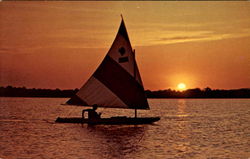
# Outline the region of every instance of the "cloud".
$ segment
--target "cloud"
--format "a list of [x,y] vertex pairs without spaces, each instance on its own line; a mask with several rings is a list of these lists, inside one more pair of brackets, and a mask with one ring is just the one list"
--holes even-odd
[[175,37],[162,38],[158,40],[160,41],[164,41],[179,40],[183,40],[194,39],[198,39],[205,38],[205,36],[177,36]]
[[172,30],[166,31],[158,30],[148,31],[146,36],[145,34],[142,35],[138,35],[139,37],[143,37],[143,41],[136,41],[135,44],[141,46],[157,45],[166,44],[170,44],[188,42],[209,41],[226,39],[233,38],[250,37],[250,29],[248,28],[243,28],[236,30],[222,30],[223,28],[221,30],[217,30],[212,28],[209,30],[182,30],[184,29],[176,30]]
[[0,48],[0,52],[2,52],[10,50],[9,48]]

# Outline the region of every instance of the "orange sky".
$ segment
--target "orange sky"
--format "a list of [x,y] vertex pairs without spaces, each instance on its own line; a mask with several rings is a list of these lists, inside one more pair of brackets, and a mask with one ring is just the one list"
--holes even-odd
[[170,88],[175,89],[178,83],[182,82],[186,84],[187,88],[206,87],[226,89],[250,87],[250,2],[235,2],[173,2],[131,2],[127,1],[113,2],[66,2],[0,2],[0,86],[25,86],[29,88],[57,88],[64,89],[79,88],[95,70],[107,52],[115,37],[121,20],[120,16],[122,12],[132,45],[136,50],[136,57],[143,81],[145,89],[157,90]]

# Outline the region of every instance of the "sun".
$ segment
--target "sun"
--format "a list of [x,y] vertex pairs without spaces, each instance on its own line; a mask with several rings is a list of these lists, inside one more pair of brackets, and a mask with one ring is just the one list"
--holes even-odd
[[186,84],[182,83],[179,83],[177,87],[179,91],[180,90],[182,91],[186,89]]

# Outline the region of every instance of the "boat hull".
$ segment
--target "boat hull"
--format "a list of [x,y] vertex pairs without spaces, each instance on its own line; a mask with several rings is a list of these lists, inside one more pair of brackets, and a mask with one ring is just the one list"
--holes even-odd
[[85,124],[83,123],[94,125],[102,124],[109,125],[135,125],[146,124],[150,124],[160,120],[160,117],[151,117],[137,118],[119,117],[104,118],[93,120],[79,118],[75,117],[76,118],[64,118],[58,117],[55,122],[60,123],[80,123]]

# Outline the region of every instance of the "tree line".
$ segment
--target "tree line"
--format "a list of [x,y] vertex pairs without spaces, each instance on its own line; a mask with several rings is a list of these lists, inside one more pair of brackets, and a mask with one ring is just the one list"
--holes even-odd
[[69,90],[51,89],[38,89],[34,88],[30,89],[25,87],[16,87],[9,86],[5,87],[0,87],[0,96],[3,97],[50,97],[61,98],[59,97],[65,98],[73,96],[78,90],[79,89]]
[[[250,98],[250,88],[235,89],[229,90],[212,89],[208,87],[203,89],[198,88],[190,89],[183,91],[178,91],[169,89],[165,90],[152,91],[148,90],[145,91],[147,98]],[[41,89],[21,87],[16,87],[8,86],[6,87],[0,87],[0,96],[3,97],[50,97],[61,98],[59,97],[67,98],[72,97],[75,93],[79,91],[79,89],[59,90],[61,89]]]
[[228,90],[224,90],[216,89],[212,90],[212,89],[208,87],[204,89],[196,88],[192,89],[188,89],[184,91],[177,91],[169,89],[165,90],[153,91],[147,90],[145,91],[148,98],[250,98],[250,89],[248,88],[236,89]]

